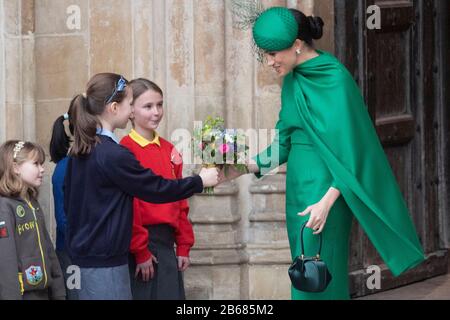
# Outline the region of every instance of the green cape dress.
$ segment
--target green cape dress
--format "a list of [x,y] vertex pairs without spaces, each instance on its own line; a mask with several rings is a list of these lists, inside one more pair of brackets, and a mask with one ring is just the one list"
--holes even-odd
[[[282,105],[276,127],[277,136],[269,147],[254,158],[262,172],[256,176],[260,177],[283,163],[287,162],[286,195],[286,222],[292,257],[299,255],[299,229],[302,222],[310,218],[296,215],[307,207],[319,201],[331,186],[340,190],[341,195],[330,211],[323,233],[324,240],[322,258],[329,266],[333,279],[326,292],[319,294],[305,294],[293,289],[292,297],[300,299],[331,299],[348,298],[348,245],[352,216],[356,218],[390,270],[395,277],[424,261],[424,253],[408,210],[372,122],[359,89],[349,72],[335,57],[326,52],[317,50],[320,55],[299,65],[284,78],[282,90]],[[317,237],[310,232],[305,235],[305,250],[317,250]],[[307,256],[317,252],[306,252]]]

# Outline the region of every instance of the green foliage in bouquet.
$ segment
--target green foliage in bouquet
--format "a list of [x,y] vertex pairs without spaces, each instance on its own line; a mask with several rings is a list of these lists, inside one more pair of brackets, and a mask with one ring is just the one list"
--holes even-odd
[[[196,127],[194,131],[194,155],[197,159],[201,159],[202,167],[217,167],[224,170],[225,177],[231,165],[243,174],[247,172],[246,160],[249,148],[246,143],[246,137],[244,133],[234,129],[225,129],[225,123],[223,118],[219,117],[214,117],[208,116],[201,127]],[[206,193],[211,194],[214,192],[214,188],[205,188]]]

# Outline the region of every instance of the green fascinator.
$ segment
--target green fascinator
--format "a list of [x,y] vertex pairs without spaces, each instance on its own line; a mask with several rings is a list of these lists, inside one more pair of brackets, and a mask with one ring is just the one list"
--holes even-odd
[[293,15],[290,10],[284,7],[273,7],[266,10],[262,4],[261,0],[232,0],[231,10],[233,15],[233,23],[236,28],[244,30],[252,28],[253,34],[253,50],[258,60],[263,63],[264,57],[264,52],[271,51],[280,51],[288,48],[292,46],[297,37],[298,31],[298,25]]
[[261,49],[265,51],[279,51],[284,50],[292,46],[297,37],[298,31],[298,25],[292,13],[287,8],[281,7],[272,7],[263,12],[256,20],[253,26],[253,37],[256,45]]

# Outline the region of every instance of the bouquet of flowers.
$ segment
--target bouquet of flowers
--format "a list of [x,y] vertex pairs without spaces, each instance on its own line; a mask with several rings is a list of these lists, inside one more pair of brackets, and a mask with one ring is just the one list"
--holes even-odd
[[[208,116],[201,126],[196,127],[194,131],[194,157],[201,160],[203,167],[217,167],[224,170],[225,177],[227,174],[227,170],[232,166],[237,170],[243,173],[247,172],[246,160],[249,148],[246,143],[246,137],[244,133],[234,129],[225,129],[224,123],[224,119],[220,117],[215,118]],[[209,194],[214,194],[214,187],[205,188],[205,192]]]

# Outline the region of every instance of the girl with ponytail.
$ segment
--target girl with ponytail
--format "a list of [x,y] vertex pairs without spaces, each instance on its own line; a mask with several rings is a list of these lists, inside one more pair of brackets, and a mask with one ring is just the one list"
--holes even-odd
[[[68,160],[68,152],[72,141],[70,137],[74,135],[74,131],[70,116],[73,112],[75,97],[70,104],[69,111],[63,115],[59,116],[55,121],[53,125],[52,135],[49,148],[50,152],[51,161],[55,163],[56,165],[52,178],[52,189],[54,202],[54,206],[56,226],[56,252],[64,277],[65,282],[67,285],[67,268],[72,264],[64,244],[65,243],[66,215],[63,203],[63,186]],[[70,289],[66,287],[66,296],[68,300],[77,300],[77,291],[74,289]],[[68,124],[70,135],[66,133],[65,125],[66,121]]]

